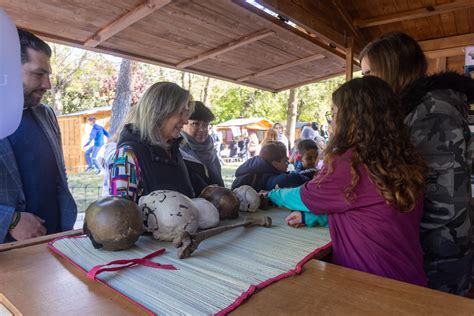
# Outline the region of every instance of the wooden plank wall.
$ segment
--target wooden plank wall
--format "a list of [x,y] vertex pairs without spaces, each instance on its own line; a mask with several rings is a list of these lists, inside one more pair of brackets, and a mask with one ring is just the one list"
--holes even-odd
[[97,120],[97,124],[103,126],[108,130],[110,127],[110,119],[111,111],[106,111],[101,113],[96,113],[92,115],[88,115],[68,116],[58,117],[59,126],[60,126],[63,150],[64,157],[67,173],[72,174],[83,172],[86,167],[83,145],[86,143],[89,137],[90,127],[87,123],[87,118],[90,116],[94,116]]

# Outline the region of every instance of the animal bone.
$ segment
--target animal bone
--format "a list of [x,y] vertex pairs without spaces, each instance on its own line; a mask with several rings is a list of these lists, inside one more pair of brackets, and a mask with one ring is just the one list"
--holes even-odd
[[219,227],[218,227],[192,234],[186,231],[183,232],[180,237],[174,240],[173,243],[176,247],[181,247],[178,251],[178,258],[181,259],[189,257],[197,248],[200,243],[204,240],[211,237],[231,229],[243,226],[247,227],[252,226],[256,226],[271,227],[272,221],[270,217],[264,216],[265,217],[251,218],[246,218],[240,222]]

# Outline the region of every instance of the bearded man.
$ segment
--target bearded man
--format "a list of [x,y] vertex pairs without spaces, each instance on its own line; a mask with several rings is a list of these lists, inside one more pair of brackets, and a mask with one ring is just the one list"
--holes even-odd
[[22,240],[73,229],[77,214],[77,208],[73,198],[68,188],[62,149],[59,126],[53,110],[48,106],[40,103],[45,92],[51,88],[50,76],[51,72],[50,60],[51,56],[51,47],[32,33],[18,29],[20,42],[24,99],[24,108],[21,122],[17,130],[10,136],[0,140],[0,243]]

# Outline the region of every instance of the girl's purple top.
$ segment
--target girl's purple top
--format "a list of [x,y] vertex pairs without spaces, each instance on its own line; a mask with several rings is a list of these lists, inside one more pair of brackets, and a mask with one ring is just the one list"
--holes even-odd
[[344,191],[351,181],[351,162],[352,152],[348,151],[333,161],[333,173],[326,175],[326,167],[311,181],[306,183],[301,190],[301,197],[303,202],[311,212],[318,215],[323,214],[328,214],[329,222],[329,228],[333,246],[333,253],[332,260],[335,264],[401,281],[423,286],[427,286],[427,280],[423,268],[423,258],[419,230],[423,207],[423,199],[421,195],[413,211],[406,213],[402,213],[394,207],[387,204],[371,180],[365,167],[359,166],[360,179],[353,191],[357,194],[353,202],[346,201]]

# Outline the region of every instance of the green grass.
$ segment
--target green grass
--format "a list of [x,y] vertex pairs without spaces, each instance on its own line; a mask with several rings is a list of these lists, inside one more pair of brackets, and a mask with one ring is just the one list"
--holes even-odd
[[[102,193],[103,175],[99,175],[87,173],[81,173],[77,174],[72,174],[68,176],[69,187],[78,207],[78,212],[84,212],[89,205],[91,203],[100,198]],[[230,186],[233,180],[235,171],[238,166],[236,165],[226,165],[222,167],[222,176],[226,187],[230,188]]]
[[99,175],[87,173],[81,173],[75,174],[68,175],[68,182],[70,190],[75,200],[78,207],[78,212],[84,212],[87,207],[101,196],[102,190],[103,179],[103,175]]
[[235,173],[236,168],[237,170],[238,165],[225,165],[223,166],[222,167],[222,177],[224,181],[225,187],[230,188],[233,181],[235,177],[234,175]]

